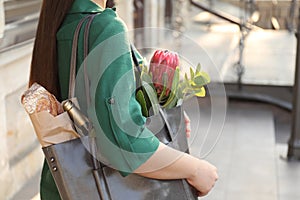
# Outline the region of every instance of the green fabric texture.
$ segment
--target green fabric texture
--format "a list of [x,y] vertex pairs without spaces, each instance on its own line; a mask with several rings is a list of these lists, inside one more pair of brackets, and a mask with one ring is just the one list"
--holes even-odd
[[[94,64],[92,73],[102,75],[96,80],[90,80],[92,84],[98,82],[93,91],[90,92],[94,95],[92,99],[92,103],[95,107],[95,118],[93,122],[97,135],[97,142],[101,152],[110,163],[110,164],[118,169],[123,176],[125,176],[131,173],[142,164],[148,160],[151,155],[155,152],[159,144],[158,140],[151,131],[144,127],[146,119],[142,115],[140,106],[136,100],[133,91],[135,91],[135,80],[129,42],[126,32],[126,26],[116,14],[114,9],[103,9],[90,0],[75,0],[71,8],[57,34],[58,59],[59,69],[59,78],[60,82],[62,99],[68,99],[68,94],[70,63],[73,35],[79,20],[91,13],[99,13],[94,19],[90,28],[89,43],[91,59]],[[53,200],[60,199],[58,192],[47,164],[44,163],[41,180],[41,199],[46,200]],[[81,67],[83,60],[83,29],[79,34],[77,65],[77,72],[80,73]],[[89,118],[91,112],[87,111]],[[80,105],[81,109],[85,107]],[[113,40],[109,38],[113,36]]]

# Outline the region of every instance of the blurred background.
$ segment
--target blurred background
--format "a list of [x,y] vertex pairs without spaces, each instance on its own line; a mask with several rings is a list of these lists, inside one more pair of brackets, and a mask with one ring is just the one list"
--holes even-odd
[[[178,52],[191,66],[201,62],[204,69],[209,72],[212,80],[207,97],[186,102],[184,106],[192,121],[191,153],[199,157],[207,159],[219,168],[220,179],[211,193],[202,199],[215,200],[300,200],[300,181],[300,102],[299,60],[300,53],[297,49],[298,18],[299,0],[114,0],[108,0],[108,6],[115,6],[120,16],[127,24],[132,41],[145,57],[156,48],[169,48]],[[0,171],[0,200],[22,200],[39,199],[39,183],[43,159],[43,155],[28,117],[20,103],[20,96],[27,87],[32,50],[39,13],[42,0],[0,0]]]

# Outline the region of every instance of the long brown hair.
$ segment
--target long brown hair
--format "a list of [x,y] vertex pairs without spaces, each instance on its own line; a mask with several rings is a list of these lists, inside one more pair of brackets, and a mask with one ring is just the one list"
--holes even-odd
[[57,54],[56,43],[56,34],[66,14],[70,8],[74,0],[43,0],[40,16],[38,24],[32,58],[31,69],[30,73],[29,86],[36,82],[40,84],[53,94],[60,100],[60,92],[58,74]]

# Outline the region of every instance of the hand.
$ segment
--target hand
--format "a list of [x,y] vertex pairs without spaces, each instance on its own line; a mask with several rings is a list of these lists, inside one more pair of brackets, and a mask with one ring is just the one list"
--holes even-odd
[[184,110],[184,116],[186,128],[186,134],[187,138],[189,138],[191,134],[191,126],[190,119],[186,112]]
[[202,160],[199,160],[197,170],[192,177],[188,178],[187,179],[188,183],[190,184],[198,190],[198,196],[204,196],[208,194],[210,190],[214,187],[216,180],[217,182],[218,177],[217,172],[217,168],[211,164],[206,161]]

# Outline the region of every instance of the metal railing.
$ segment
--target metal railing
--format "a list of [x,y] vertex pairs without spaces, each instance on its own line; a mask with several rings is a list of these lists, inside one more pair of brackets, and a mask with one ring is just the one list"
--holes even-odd
[[300,108],[300,58],[300,11],[299,13],[298,23],[297,36],[297,48],[296,61],[295,78],[293,90],[293,100],[292,121],[292,127],[291,134],[289,142],[288,155],[287,154],[288,159],[293,160],[300,160]]
[[224,12],[215,10],[211,8],[210,7],[203,4],[198,1],[192,0],[190,0],[191,5],[192,5],[204,11],[208,12],[213,15],[219,18],[229,22],[233,24],[237,25],[240,27],[245,28],[250,30],[254,28],[259,28],[248,22],[244,22],[244,21],[234,16],[228,14]]

